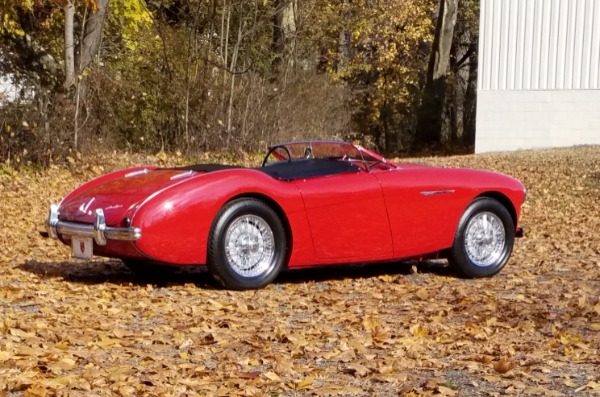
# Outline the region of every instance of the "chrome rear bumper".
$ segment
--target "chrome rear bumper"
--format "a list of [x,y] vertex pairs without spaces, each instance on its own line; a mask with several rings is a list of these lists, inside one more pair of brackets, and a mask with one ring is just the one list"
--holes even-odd
[[105,246],[108,240],[131,241],[135,241],[141,238],[141,229],[132,227],[124,228],[111,227],[106,226],[104,214],[102,209],[96,209],[95,214],[94,225],[71,222],[60,221],[59,218],[58,206],[53,204],[50,207],[49,215],[46,224],[46,229],[48,237],[56,239],[60,236],[67,236],[88,237],[93,238],[97,245]]

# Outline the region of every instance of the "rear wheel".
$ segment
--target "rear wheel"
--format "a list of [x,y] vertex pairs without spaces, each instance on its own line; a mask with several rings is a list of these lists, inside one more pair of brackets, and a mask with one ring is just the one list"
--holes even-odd
[[513,249],[515,229],[514,223],[507,209],[496,200],[489,198],[479,198],[471,203],[461,218],[448,259],[451,266],[462,276],[471,278],[492,276],[497,273],[506,265]]
[[209,238],[207,267],[215,279],[221,283],[224,287],[234,289],[254,289],[263,287],[273,281],[283,266],[286,255],[286,237],[283,225],[277,214],[267,205],[262,201],[244,198],[232,201],[224,206],[217,215],[213,224]]

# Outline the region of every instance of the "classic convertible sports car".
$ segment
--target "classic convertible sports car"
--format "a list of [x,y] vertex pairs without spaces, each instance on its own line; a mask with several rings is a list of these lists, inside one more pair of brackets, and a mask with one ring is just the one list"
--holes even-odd
[[178,168],[139,167],[113,172],[82,185],[66,196],[59,205],[51,205],[46,225],[47,235],[71,246],[72,254],[78,258],[88,259],[95,255],[122,259],[128,266],[139,271],[157,266],[207,265],[214,278],[227,288],[238,289],[260,288],[271,282],[284,267],[295,268],[322,265],[446,257],[456,272],[465,277],[484,277],[494,275],[504,267],[511,254],[515,237],[521,237],[524,231],[518,224],[527,189],[516,179],[496,173],[464,169],[449,169],[410,164],[396,164],[367,149],[349,143],[328,141],[304,141],[271,146],[261,166],[256,168],[211,164],[201,164]]

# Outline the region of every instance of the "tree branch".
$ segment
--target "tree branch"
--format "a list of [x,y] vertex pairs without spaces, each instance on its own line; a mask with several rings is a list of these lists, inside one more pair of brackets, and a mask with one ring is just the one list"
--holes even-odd
[[469,60],[470,56],[474,53],[476,49],[476,45],[472,43],[469,47],[467,51],[463,55],[460,60],[456,62],[453,66],[453,72],[459,71],[465,62]]
[[19,60],[22,63],[24,71],[29,74],[34,73],[34,77],[39,80],[44,86],[53,86],[62,80],[63,74],[62,66],[49,52],[35,41],[29,34],[17,35],[13,35],[4,31],[0,37],[14,48]]

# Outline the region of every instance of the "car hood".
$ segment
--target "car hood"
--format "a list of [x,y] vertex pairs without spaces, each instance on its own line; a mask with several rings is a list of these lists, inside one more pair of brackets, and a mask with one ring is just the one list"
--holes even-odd
[[149,197],[165,189],[182,182],[201,173],[189,170],[158,169],[153,171],[143,170],[135,171],[118,178],[94,185],[87,189],[84,186],[65,198],[59,208],[59,219],[67,221],[86,223],[94,223],[95,209],[103,209],[107,226],[121,226],[125,217],[131,217],[134,211]]

